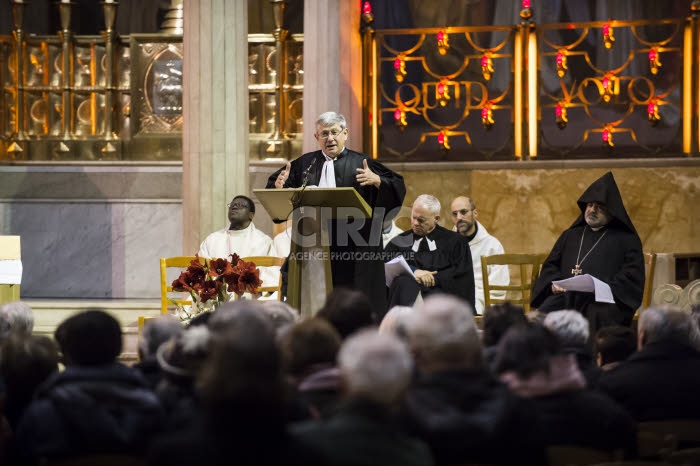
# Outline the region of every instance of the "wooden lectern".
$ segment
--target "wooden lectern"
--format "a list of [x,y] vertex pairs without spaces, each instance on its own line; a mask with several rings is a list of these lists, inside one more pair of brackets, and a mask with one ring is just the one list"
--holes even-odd
[[289,304],[299,310],[303,317],[311,317],[321,306],[332,289],[331,257],[328,224],[330,220],[349,217],[358,218],[371,218],[372,209],[353,187],[328,188],[306,188],[258,189],[253,191],[274,221],[285,221],[292,217],[292,239],[290,252],[287,291],[287,300]]
[[20,286],[22,271],[21,261],[20,236],[0,236],[0,305],[10,302],[20,300]]

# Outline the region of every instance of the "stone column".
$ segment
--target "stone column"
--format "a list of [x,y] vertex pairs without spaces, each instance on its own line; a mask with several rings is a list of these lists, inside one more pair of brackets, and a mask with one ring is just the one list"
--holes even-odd
[[303,145],[304,152],[318,149],[313,134],[315,129],[314,123],[319,114],[332,110],[343,114],[347,120],[349,131],[347,146],[357,151],[362,151],[362,43],[360,33],[360,2],[344,0],[304,0],[304,92],[303,115],[305,131]]
[[228,226],[226,204],[237,194],[249,195],[248,91],[247,2],[226,0],[197,0],[184,2],[183,116],[183,254],[192,255],[198,251],[199,245],[207,234]]

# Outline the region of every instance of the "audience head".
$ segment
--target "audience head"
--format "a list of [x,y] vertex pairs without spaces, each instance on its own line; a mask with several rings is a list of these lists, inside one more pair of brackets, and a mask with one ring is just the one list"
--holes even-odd
[[251,222],[255,213],[255,204],[249,197],[242,195],[236,195],[227,206],[228,208],[228,218],[232,228],[235,229],[242,229],[247,227]]
[[144,324],[138,349],[139,357],[142,360],[155,357],[157,351],[160,346],[171,338],[181,333],[184,327],[178,319],[169,315],[163,315],[155,318],[146,320]]
[[197,325],[183,330],[162,344],[157,351],[157,360],[164,376],[168,379],[175,382],[191,382],[198,373],[209,354],[210,340],[210,330],[205,325]]
[[602,367],[612,363],[620,362],[626,359],[636,351],[637,341],[636,334],[630,327],[617,325],[600,328],[595,334],[593,343],[598,365]]
[[409,344],[419,370],[423,372],[433,372],[456,368],[481,366],[483,361],[481,344],[471,305],[461,299],[448,295],[434,295],[426,298],[406,320],[405,328]]
[[404,343],[395,336],[390,334],[381,334],[375,329],[365,329],[348,338],[341,348],[338,357],[338,364],[345,390],[345,396],[349,398],[369,400],[383,405],[394,405],[400,401],[411,380],[413,364],[410,354]]
[[387,313],[382,320],[378,329],[380,333],[392,333],[403,339],[406,339],[405,322],[414,311],[414,308],[410,306],[393,306]]
[[563,347],[567,348],[576,347],[584,347],[587,343],[589,339],[589,324],[587,319],[579,312],[575,310],[561,310],[548,313],[544,318],[543,325],[555,334],[559,339]]
[[281,349],[286,371],[290,375],[299,380],[309,373],[313,368],[322,365],[335,365],[337,357],[342,341],[340,336],[334,327],[326,320],[316,317],[299,322],[294,325],[281,337]]
[[275,340],[275,331],[269,320],[260,310],[260,304],[247,300],[223,304],[210,319],[209,326],[211,332],[210,355],[205,361],[198,377],[197,382],[203,405],[210,420],[219,425],[245,424],[247,428],[268,429],[283,425],[284,411],[284,387],[281,366],[281,359]]
[[334,326],[343,339],[356,331],[365,327],[376,325],[376,317],[372,311],[371,304],[368,297],[362,292],[358,290],[354,290],[342,288],[336,288],[329,294],[323,307],[319,311],[316,316],[327,320]]
[[426,194],[422,194],[417,197],[412,206],[411,219],[411,227],[414,234],[418,236],[425,236],[432,232],[436,227],[440,219],[440,214],[441,206],[439,200],[434,196]]
[[668,342],[673,342],[693,346],[694,340],[694,327],[692,323],[691,318],[688,314],[677,308],[668,306],[651,306],[641,312],[638,323],[637,342],[638,350],[651,343]]
[[58,370],[58,351],[54,342],[49,337],[32,335],[12,335],[2,343],[0,351],[0,373],[5,384],[8,394],[23,394],[30,400],[34,391],[49,375]]
[[20,301],[13,301],[0,306],[0,341],[4,340],[12,334],[30,335],[33,331],[34,321],[33,313],[31,308],[26,302]]
[[69,317],[58,326],[55,332],[55,340],[57,341],[63,355],[63,360],[66,365],[85,366],[97,366],[115,363],[122,349],[122,336],[119,322],[107,312],[100,310],[89,310]]
[[556,335],[547,328],[537,324],[526,326],[516,326],[507,331],[500,342],[494,364],[494,368],[497,373],[513,372],[522,378],[526,379],[538,372],[545,372],[549,370],[551,358],[560,353],[561,345]]
[[299,320],[299,315],[298,311],[288,304],[284,302],[276,300],[268,300],[262,301],[263,305],[263,310],[266,316],[270,319],[273,326],[278,331],[292,325]]
[[529,322],[524,312],[523,307],[506,302],[502,304],[495,304],[486,308],[484,312],[482,321],[483,329],[482,340],[485,347],[495,346],[510,327],[521,325],[528,325]]

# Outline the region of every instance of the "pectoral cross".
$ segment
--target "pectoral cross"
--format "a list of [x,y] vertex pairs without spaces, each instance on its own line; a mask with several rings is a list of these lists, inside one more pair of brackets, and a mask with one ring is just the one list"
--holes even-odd
[[576,264],[574,268],[572,269],[571,270],[572,275],[576,276],[582,273],[582,269],[581,269],[579,264]]

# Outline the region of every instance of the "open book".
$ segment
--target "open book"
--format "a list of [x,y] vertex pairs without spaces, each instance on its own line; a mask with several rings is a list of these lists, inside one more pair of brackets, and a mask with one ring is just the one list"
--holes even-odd
[[402,273],[408,273],[412,276],[414,275],[413,272],[403,256],[400,255],[385,263],[385,280],[387,287],[390,287],[392,282],[395,277]]
[[551,283],[569,291],[592,292],[595,294],[595,302],[611,303],[615,303],[610,286],[606,283],[588,274],[584,274],[562,280],[554,281]]

